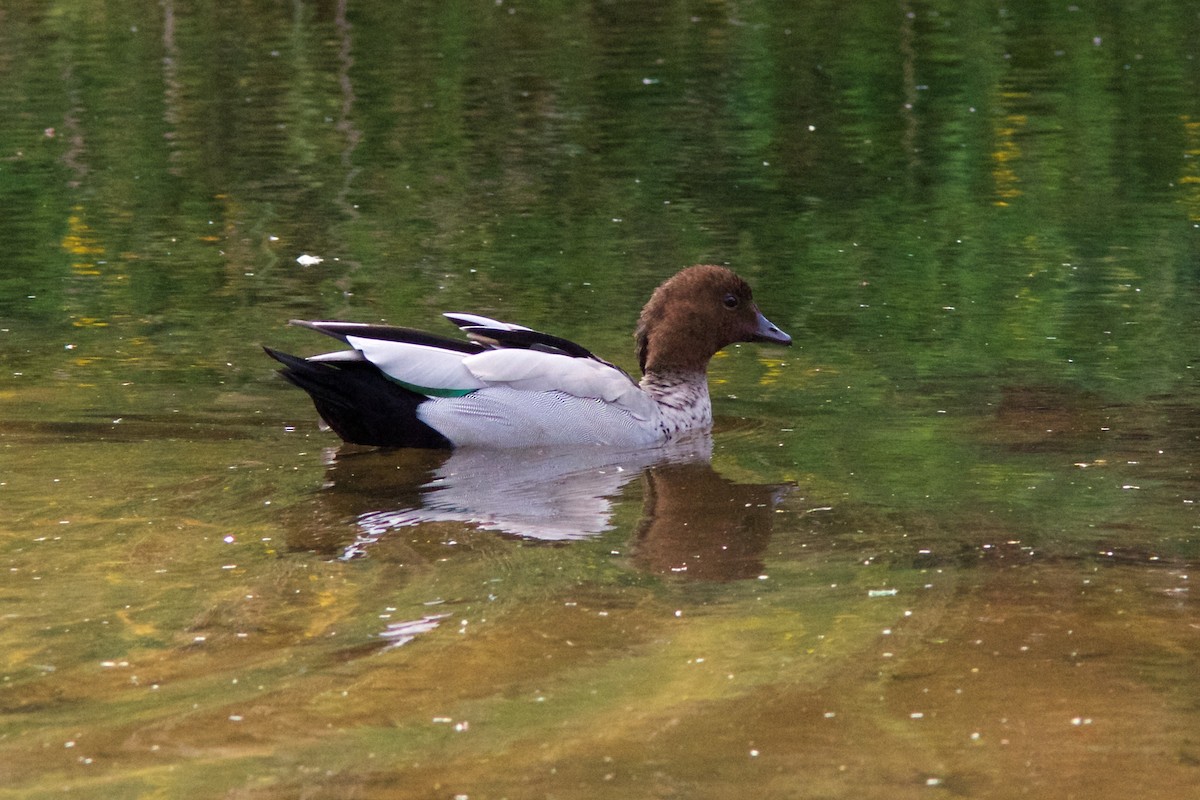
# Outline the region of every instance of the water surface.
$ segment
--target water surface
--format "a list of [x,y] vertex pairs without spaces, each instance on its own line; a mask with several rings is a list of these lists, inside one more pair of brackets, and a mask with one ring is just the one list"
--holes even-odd
[[[1200,406],[1196,390],[1200,263],[1200,18],[1193,4],[709,3],[292,3],[164,3],[15,3],[0,12],[0,242],[0,565],[0,797],[634,798],[1180,797],[1200,783],[1200,620],[1195,601]],[[327,345],[288,318],[341,318],[449,329],[441,310],[472,310],[567,336],[634,370],[631,332],[641,304],[663,277],[694,262],[730,263],[751,281],[763,311],[797,339],[792,350],[745,345],[720,354],[710,370],[717,424],[712,438],[653,453],[495,455],[363,452],[319,429],[307,399],[275,376],[260,342],[308,355]]]

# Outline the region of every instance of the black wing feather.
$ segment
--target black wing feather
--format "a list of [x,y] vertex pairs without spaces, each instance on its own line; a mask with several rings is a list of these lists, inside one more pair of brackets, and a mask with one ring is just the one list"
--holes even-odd
[[595,360],[601,360],[583,346],[564,338],[531,330],[511,330],[480,326],[465,326],[461,329],[468,333],[496,342],[499,347],[541,350],[577,358],[587,358]]
[[464,341],[405,327],[356,323],[320,321],[291,320],[290,324],[312,329],[345,342],[349,336],[389,341],[403,342],[442,348],[465,353],[476,353],[485,348],[476,343]]
[[445,436],[419,419],[416,414],[418,406],[428,399],[423,395],[413,392],[389,380],[377,367],[366,361],[316,362],[264,347],[266,353],[285,366],[279,373],[290,382],[308,393],[321,417],[345,441],[357,444],[385,447],[448,448],[453,445]]

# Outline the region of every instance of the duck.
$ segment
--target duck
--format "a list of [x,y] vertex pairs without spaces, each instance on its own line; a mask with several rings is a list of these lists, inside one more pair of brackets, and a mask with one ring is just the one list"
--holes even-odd
[[790,346],[792,338],[764,316],[755,303],[749,283],[724,266],[704,264],[687,267],[657,287],[642,310],[634,333],[640,380],[571,340],[471,313],[452,312],[442,315],[467,335],[465,340],[405,327],[353,322],[294,320],[290,322],[340,340],[349,348],[302,358],[265,346],[265,353],[282,365],[281,376],[309,394],[322,420],[346,443],[387,448],[524,448],[592,445],[636,449],[661,445],[688,435],[712,430],[712,409],[707,380],[708,363],[719,350],[739,342],[759,342]]

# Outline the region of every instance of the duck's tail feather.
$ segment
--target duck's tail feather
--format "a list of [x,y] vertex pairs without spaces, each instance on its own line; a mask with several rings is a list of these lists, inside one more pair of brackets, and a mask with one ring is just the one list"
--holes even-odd
[[392,382],[368,361],[312,361],[264,347],[266,353],[285,367],[279,371],[285,379],[308,393],[322,419],[346,442],[380,447],[437,448],[451,448],[452,444],[446,437],[419,419],[416,413],[418,406],[428,398]]

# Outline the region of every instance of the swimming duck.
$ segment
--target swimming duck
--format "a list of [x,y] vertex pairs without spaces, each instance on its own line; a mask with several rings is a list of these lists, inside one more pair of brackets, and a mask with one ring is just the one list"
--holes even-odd
[[291,321],[346,342],[350,349],[303,358],[266,348],[266,353],[284,365],[282,376],[309,394],[322,418],[345,442],[386,447],[450,448],[457,447],[507,448],[589,444],[622,447],[648,447],[711,428],[712,416],[706,370],[711,357],[722,348],[736,342],[771,342],[790,346],[791,337],[765,318],[754,303],[749,285],[728,268],[699,264],[682,270],[657,288],[641,313],[635,335],[641,380],[636,383],[627,373],[572,341],[517,325],[462,312],[443,315],[469,336],[467,342],[404,327],[329,321]]

